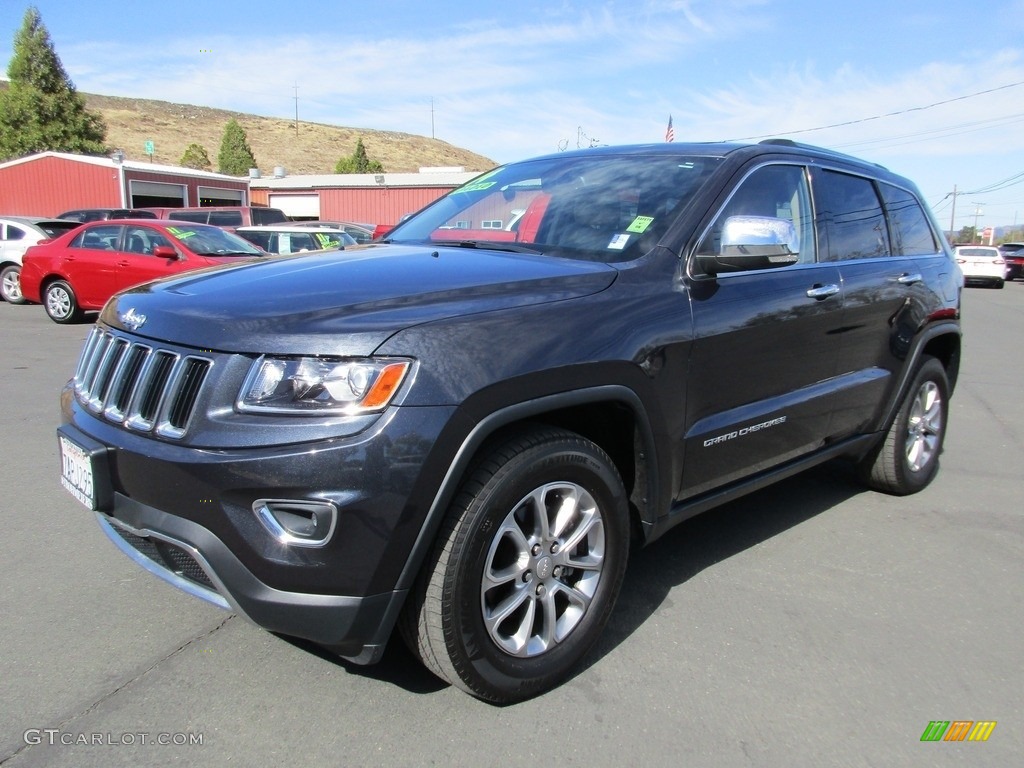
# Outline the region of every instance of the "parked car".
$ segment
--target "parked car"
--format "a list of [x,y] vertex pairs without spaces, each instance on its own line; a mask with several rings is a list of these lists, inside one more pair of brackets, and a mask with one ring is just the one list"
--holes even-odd
[[306,227],[327,227],[331,228],[342,229],[354,239],[357,244],[365,244],[371,242],[374,236],[374,226],[348,222],[315,220],[313,221],[299,221],[293,222],[295,226]]
[[954,255],[963,275],[965,285],[985,285],[1002,289],[1006,278],[1006,262],[998,248],[989,246],[955,246]]
[[[123,552],[168,581],[277,633],[306,638],[360,664],[378,661],[395,628],[432,673],[479,698],[506,703],[537,695],[564,680],[597,640],[614,607],[633,540],[647,544],[694,515],[826,460],[849,459],[867,486],[897,496],[922,491],[936,476],[961,357],[960,305],[962,278],[940,228],[912,182],[871,163],[787,140],[750,145],[666,143],[565,152],[499,167],[448,194],[390,232],[390,244],[253,263],[154,283],[117,296],[103,310],[61,399],[60,470],[64,485]],[[502,220],[525,208],[516,240],[461,236],[460,225]],[[142,373],[133,360],[161,360]]]
[[196,224],[142,220],[123,220],[116,222],[103,221],[86,224],[51,241],[31,247],[24,257],[20,280],[24,298],[44,305],[47,314],[57,323],[71,323],[80,320],[84,311],[100,309],[114,293],[146,281],[201,267],[238,262],[240,257],[249,258],[264,256],[263,252],[247,241],[216,227]]
[[280,209],[267,207],[251,206],[208,206],[210,207],[156,208],[152,211],[161,218],[198,223],[205,223],[231,230],[241,226],[288,223],[289,219]]
[[998,246],[998,248],[1006,263],[1006,280],[1011,281],[1019,277],[1024,276],[1024,243],[1018,242],[1008,242]]
[[21,294],[20,281],[20,274],[23,256],[29,247],[42,241],[56,237],[79,226],[76,222],[58,219],[12,216],[0,218],[0,296],[9,303],[16,304],[26,303]]
[[347,246],[356,245],[356,241],[343,229],[328,227],[315,227],[273,224],[269,225],[238,227],[235,233],[269,253],[277,255],[284,255],[301,252],[343,249]]
[[143,209],[107,208],[91,208],[70,210],[59,214],[57,218],[70,220],[82,223],[104,220],[116,220],[132,218],[139,219],[157,218],[153,212]]

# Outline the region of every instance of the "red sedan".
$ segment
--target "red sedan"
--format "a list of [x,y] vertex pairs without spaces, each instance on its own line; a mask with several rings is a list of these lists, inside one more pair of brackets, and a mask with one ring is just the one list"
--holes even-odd
[[32,247],[25,253],[20,279],[24,299],[43,304],[49,317],[57,323],[79,322],[84,310],[100,310],[112,295],[131,286],[180,272],[238,261],[240,257],[258,257],[267,255],[245,240],[218,227],[188,222],[141,220],[92,222],[54,239]]

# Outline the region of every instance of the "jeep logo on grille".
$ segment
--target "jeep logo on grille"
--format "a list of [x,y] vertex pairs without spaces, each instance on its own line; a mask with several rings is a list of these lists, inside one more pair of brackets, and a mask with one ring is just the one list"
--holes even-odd
[[127,312],[119,313],[119,321],[127,328],[132,331],[138,330],[146,321],[146,315],[136,312],[134,308],[130,308]]

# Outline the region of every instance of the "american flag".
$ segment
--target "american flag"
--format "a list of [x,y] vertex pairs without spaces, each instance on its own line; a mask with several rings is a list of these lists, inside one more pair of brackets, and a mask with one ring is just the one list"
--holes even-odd
[[668,121],[668,123],[665,135],[665,142],[674,142],[675,136],[673,125],[672,117],[670,114]]

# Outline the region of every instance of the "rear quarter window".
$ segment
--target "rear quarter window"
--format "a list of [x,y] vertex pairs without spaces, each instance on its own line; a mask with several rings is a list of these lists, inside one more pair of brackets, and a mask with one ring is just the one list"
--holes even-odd
[[933,255],[940,250],[927,217],[919,202],[909,191],[884,183],[879,185],[889,218],[895,252],[899,255],[906,256]]

